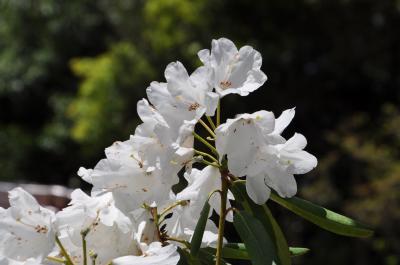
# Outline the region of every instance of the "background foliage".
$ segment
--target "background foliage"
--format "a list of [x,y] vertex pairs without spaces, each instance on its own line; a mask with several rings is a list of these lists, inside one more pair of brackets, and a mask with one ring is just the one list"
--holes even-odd
[[400,264],[400,229],[397,224],[400,219],[400,37],[400,0],[342,0],[333,1],[311,0],[272,0],[262,1],[196,0],[192,1],[176,0],[97,1],[83,0],[58,1],[54,0],[0,0],[0,180],[66,184],[75,187],[81,184],[75,173],[80,165],[90,167],[103,156],[102,150],[116,140],[126,139],[137,125],[136,102],[145,95],[145,89],[152,79],[162,81],[164,68],[170,61],[181,60],[191,71],[199,64],[195,53],[202,48],[209,48],[211,39],[226,36],[239,45],[250,44],[262,53],[264,60],[263,69],[270,78],[263,87],[246,98],[232,97],[224,99],[223,107],[226,117],[231,117],[231,113],[250,112],[262,109],[278,112],[296,105],[296,118],[292,127],[305,134],[310,141],[308,150],[319,158],[319,167],[310,174],[298,177],[301,196],[331,208],[368,222],[376,228],[376,236],[371,240],[365,240],[342,238],[320,230],[277,208],[272,209],[278,215],[291,245],[308,246],[314,251],[304,257],[297,259],[297,264]]

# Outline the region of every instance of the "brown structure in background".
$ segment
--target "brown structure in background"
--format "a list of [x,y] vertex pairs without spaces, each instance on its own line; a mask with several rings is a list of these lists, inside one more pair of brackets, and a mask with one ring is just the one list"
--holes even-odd
[[6,182],[0,182],[0,207],[7,208],[9,207],[8,195],[8,191],[16,187],[21,187],[30,193],[38,200],[39,204],[45,207],[53,209],[57,211],[65,207],[69,203],[72,190],[60,185],[51,185],[29,184],[25,184]]

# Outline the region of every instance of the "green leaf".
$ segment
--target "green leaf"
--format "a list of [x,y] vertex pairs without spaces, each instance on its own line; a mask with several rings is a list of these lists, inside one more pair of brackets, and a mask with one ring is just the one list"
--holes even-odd
[[[217,251],[214,248],[214,252],[208,250],[208,248],[202,248],[204,249],[200,249],[198,256],[200,261],[202,265],[214,265],[216,261],[215,251]],[[221,264],[224,265],[228,264],[223,260],[221,260]]]
[[185,250],[178,247],[177,250],[180,255],[180,259],[178,263],[178,265],[202,265],[199,258],[191,256],[189,252]]
[[309,252],[311,250],[307,248],[297,247],[290,247],[289,250],[292,257],[295,257],[303,255]]
[[266,231],[262,223],[250,214],[245,211],[241,211],[235,213],[233,222],[234,226],[240,237],[243,240],[250,257],[253,265],[266,265],[273,264],[274,260],[276,260],[275,253],[275,248],[271,238]]
[[282,231],[269,209],[266,205],[260,205],[256,204],[248,197],[245,185],[245,181],[235,181],[233,185],[231,186],[231,190],[235,197],[236,202],[240,204],[246,211],[250,213],[260,221],[263,225],[268,234],[270,235],[273,240],[275,249],[277,253],[275,263],[283,265],[290,265],[291,262],[288,244]]
[[296,197],[288,198],[282,198],[275,193],[273,191],[270,198],[277,203],[302,217],[311,222],[327,230],[340,235],[355,237],[370,237],[374,232],[366,226],[352,219],[329,210],[305,200]]
[[196,225],[196,226],[191,242],[191,247],[190,254],[193,256],[197,256],[198,253],[200,248],[204,232],[208,218],[210,209],[210,205],[208,201],[209,200],[207,200],[204,205],[200,215],[200,217]]
[[224,246],[222,250],[222,257],[224,258],[233,259],[246,260],[250,260],[250,258],[246,248],[244,244],[242,243],[229,243],[225,245]]
[[[222,250],[222,257],[226,259],[245,260],[250,260],[250,258],[246,248],[245,244],[241,243],[228,243],[226,244],[225,244]],[[289,247],[289,250],[291,257],[295,257],[303,255],[309,252],[310,250],[311,249],[300,247]],[[216,249],[214,248],[209,247],[204,249],[204,251],[206,251],[212,254],[216,254]]]
[[[243,243],[228,243],[223,246],[222,253],[222,257],[227,259],[244,260],[250,260],[250,258],[245,246]],[[216,249],[214,248],[208,247],[203,249],[206,251],[210,253],[215,255],[216,251]]]

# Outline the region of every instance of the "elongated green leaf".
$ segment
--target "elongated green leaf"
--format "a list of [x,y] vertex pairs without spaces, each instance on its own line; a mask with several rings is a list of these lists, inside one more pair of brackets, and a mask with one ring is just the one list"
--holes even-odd
[[287,265],[291,264],[289,249],[287,242],[280,227],[273,216],[269,209],[266,205],[257,205],[249,198],[247,194],[245,185],[245,181],[235,181],[233,185],[231,186],[231,190],[235,197],[236,201],[241,204],[244,209],[250,213],[260,221],[263,225],[267,232],[273,240],[274,244],[277,254],[277,259],[275,262],[276,264]]
[[[245,260],[250,260],[250,257],[247,251],[246,246],[242,243],[228,243],[226,244],[225,244],[222,250],[222,257],[226,259]],[[291,257],[295,257],[303,255],[309,252],[310,250],[311,249],[300,247],[289,247],[289,250]],[[204,251],[206,251],[212,254],[216,254],[216,249],[214,248],[209,247],[204,249]]]
[[225,258],[232,259],[249,260],[250,258],[245,246],[243,243],[239,243],[233,244],[234,243],[230,244],[227,244],[223,247],[222,252],[222,257]]
[[[226,259],[245,260],[250,260],[250,258],[246,249],[245,245],[242,243],[228,243],[223,246],[222,253],[222,257]],[[203,249],[206,251],[214,255],[215,255],[216,251],[216,249],[214,248],[208,247]]]
[[275,252],[275,248],[271,238],[265,230],[265,229],[261,222],[251,215],[251,214],[244,211],[239,211],[234,216],[234,220],[233,224],[241,239],[243,240],[250,257],[253,265],[266,265],[273,264],[274,260],[276,260]]
[[191,242],[191,249],[190,254],[193,256],[197,256],[198,253],[200,248],[204,232],[208,218],[210,209],[210,204],[206,201],[201,212],[200,217],[196,225],[196,226]]
[[289,250],[292,257],[300,256],[305,254],[309,252],[311,250],[307,248],[297,247],[290,247]]
[[178,263],[178,265],[202,265],[199,258],[197,257],[192,256],[189,252],[178,247],[177,250],[180,255],[180,259]]
[[[214,252],[209,250],[208,248],[201,248],[199,252],[198,257],[202,265],[214,265],[216,261],[215,250],[214,248]],[[227,264],[224,260],[220,260],[222,265],[226,265]]]
[[368,237],[372,235],[373,231],[364,225],[352,219],[329,210],[305,200],[296,197],[288,198],[282,198],[278,195],[273,192],[271,194],[271,199],[282,206],[299,215],[309,221],[325,229],[334,233],[346,236],[357,237]]
[[[225,259],[246,260],[250,260],[250,256],[247,252],[246,246],[242,243],[226,243],[222,249],[222,257]],[[309,252],[310,250],[309,248],[295,247],[289,247],[290,256],[292,257],[296,257],[301,256]],[[217,249],[208,247],[203,250],[206,251],[212,254],[216,254],[216,250]]]

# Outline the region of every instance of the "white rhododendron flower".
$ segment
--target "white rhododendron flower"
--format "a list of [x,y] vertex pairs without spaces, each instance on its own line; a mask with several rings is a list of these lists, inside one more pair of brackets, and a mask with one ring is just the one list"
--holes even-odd
[[228,94],[238,94],[242,96],[246,96],[250,93],[262,86],[267,79],[267,76],[260,70],[262,63],[262,59],[261,54],[250,46],[245,46],[238,50],[233,42],[225,38],[221,38],[212,42],[211,52],[207,49],[199,51],[198,56],[205,66],[211,68],[211,83],[215,88],[217,93],[222,97]]
[[147,94],[150,101],[166,120],[170,126],[172,131],[178,129],[184,121],[199,120],[205,114],[213,116],[217,106],[219,97],[216,93],[212,92],[212,87],[209,82],[209,77],[210,73],[206,67],[199,67],[190,77],[183,65],[179,62],[169,63],[165,71],[165,76],[167,83],[152,82],[147,90]]
[[[144,209],[138,209],[131,213],[136,227],[136,231],[134,234],[135,241],[138,247],[137,252],[130,255],[122,256],[113,260],[111,264],[127,264],[131,265],[136,264],[172,264],[177,264],[180,258],[180,257],[177,251],[177,247],[173,245],[168,245],[164,246],[160,241],[160,230],[159,232],[153,218],[150,212]],[[158,207],[154,204],[149,207],[154,209]]]
[[6,209],[0,208],[0,264],[40,264],[52,250],[55,244],[55,237],[56,233],[55,228],[56,218],[53,212],[40,206],[34,198],[27,192],[21,188],[15,188],[9,192],[9,196],[10,208]]
[[243,114],[239,115],[234,119],[228,119],[226,123],[220,125],[216,130],[216,147],[220,155],[220,160],[226,153],[228,160],[228,168],[235,176],[242,176],[246,175],[248,168],[259,152],[260,148],[266,144],[267,142],[266,136],[274,130],[275,119],[273,112],[259,111],[252,114]]
[[57,213],[57,217],[59,224],[59,236],[60,240],[69,253],[75,264],[83,264],[82,249],[82,232],[86,232],[87,250],[97,254],[96,264],[107,264],[113,259],[122,256],[134,253],[138,253],[138,247],[134,239],[134,232],[131,220],[118,209],[115,205],[112,193],[106,193],[100,196],[94,197],[90,197],[80,190],[75,190],[71,196],[72,198],[70,206]]
[[[177,200],[192,200],[197,201],[202,207],[212,192],[220,189],[221,185],[221,174],[218,168],[210,166],[206,166],[203,170],[193,169],[190,173],[186,173],[184,176],[188,182],[188,186],[177,195]],[[219,194],[215,194],[210,197],[209,201],[210,205],[219,215],[221,206],[220,196],[217,195]],[[225,219],[232,222],[233,218],[232,212],[229,212]],[[228,199],[234,199],[232,194],[229,190],[228,195]],[[229,200],[227,200],[227,208],[231,207]]]
[[174,133],[161,115],[145,99],[138,102],[138,111],[143,123],[137,127],[135,134],[128,140],[124,142],[116,142],[105,151],[107,158],[100,161],[93,170],[88,170],[81,168],[78,173],[83,179],[93,185],[93,194],[100,194],[105,191],[109,191],[113,192],[117,205],[126,212],[139,208],[144,203],[150,204],[154,202],[158,203],[168,198],[169,191],[172,185],[176,184],[178,181],[177,173],[190,161],[193,155],[193,132],[195,123],[192,121],[183,121],[179,129],[178,134]]
[[273,113],[265,111],[259,111],[252,114],[243,114],[234,119],[230,119],[216,129],[216,146],[221,156],[227,154],[228,162],[228,167],[232,173],[238,176],[247,176],[246,186],[249,197],[259,204],[263,204],[269,198],[270,188],[274,189],[281,197],[291,197],[295,195],[297,191],[297,185],[295,180],[293,174],[303,174],[308,172],[317,165],[317,160],[314,156],[303,150],[306,145],[306,139],[300,134],[295,134],[292,138],[287,141],[279,135],[291,121],[294,115],[294,109],[284,111],[280,117],[275,120]]
[[134,150],[134,144],[132,139],[122,142],[116,142],[110,147],[106,149],[106,154],[107,158],[100,160],[94,169],[87,170],[82,167],[78,173],[83,179],[93,185],[92,194],[96,196],[105,192],[112,192],[117,206],[123,211],[127,213],[141,207],[143,203],[147,203],[158,202],[168,198],[168,193],[171,186],[177,182],[177,177],[171,178],[164,178],[161,169],[156,167],[146,167],[138,152]]
[[[295,109],[287,109],[277,119],[272,112],[263,110],[248,114],[241,114],[220,124],[221,98],[229,94],[245,96],[262,86],[268,77],[261,71],[261,54],[248,45],[239,49],[228,39],[213,40],[211,50],[203,50],[198,53],[203,65],[190,74],[180,62],[169,63],[165,71],[166,83],[152,82],[146,91],[148,98],[137,102],[137,113],[142,122],[128,140],[115,142],[105,150],[105,158],[100,160],[93,169],[80,168],[78,174],[83,180],[93,185],[90,196],[78,189],[72,192],[70,205],[56,214],[40,206],[32,196],[20,188],[10,191],[10,209],[0,208],[0,265],[33,265],[63,263],[71,265],[95,264],[100,265],[176,265],[182,257],[184,265],[189,250],[195,252],[194,246],[217,248],[216,254],[208,253],[210,260],[219,255],[225,240],[223,230],[225,221],[231,222],[239,210],[231,207],[231,200],[235,198],[229,189],[242,184],[236,180],[245,177],[247,194],[256,204],[264,204],[269,197],[272,189],[282,197],[291,197],[298,191],[294,174],[305,174],[317,165],[317,159],[304,150],[307,142],[304,136],[296,132],[288,141],[281,134],[295,116]],[[194,130],[198,122],[209,135],[203,137]],[[219,216],[219,227],[211,220],[214,210]],[[207,215],[203,208],[207,201],[211,209]],[[197,143],[208,149],[209,153],[197,148]],[[191,168],[196,164],[202,164],[201,169]],[[191,255],[190,259],[196,260],[201,255]],[[205,221],[201,226],[197,226],[200,219]]]
[[[190,242],[192,237],[203,207],[209,196],[202,196],[205,195],[200,190],[196,191],[190,191],[186,188],[175,196],[173,194],[169,205],[177,204],[171,211],[172,216],[165,220],[165,229],[169,236],[182,240],[185,240]],[[214,223],[209,219],[207,222],[202,240],[202,245],[203,247],[215,245],[218,233],[218,229]],[[194,168],[190,174],[185,172],[185,177],[191,187],[193,188],[193,183],[196,179],[195,176],[200,177],[200,171]],[[215,206],[216,204],[214,198],[212,202]],[[210,210],[209,217],[210,217],[212,213]],[[206,179],[205,181],[211,182]],[[214,195],[218,197],[218,194]]]
[[193,155],[193,133],[195,122],[191,121],[184,121],[179,128],[178,134],[174,133],[160,113],[144,99],[138,102],[137,109],[139,116],[143,122],[136,129],[135,133],[132,137],[134,147],[142,161],[144,168],[155,167],[160,168],[164,174],[163,179],[171,178],[171,185],[177,183],[177,173]]

